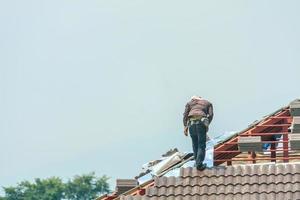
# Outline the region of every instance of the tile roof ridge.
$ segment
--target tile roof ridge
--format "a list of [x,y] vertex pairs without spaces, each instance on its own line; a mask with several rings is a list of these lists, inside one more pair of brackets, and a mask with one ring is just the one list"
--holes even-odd
[[254,175],[260,176],[264,175],[268,176],[274,174],[282,174],[284,175],[294,173],[300,174],[300,162],[294,162],[290,163],[272,163],[250,164],[244,164],[228,166],[216,166],[200,171],[193,167],[181,168],[179,177],[183,178],[188,177],[217,177],[222,176],[231,177],[242,176],[242,177],[256,174]]

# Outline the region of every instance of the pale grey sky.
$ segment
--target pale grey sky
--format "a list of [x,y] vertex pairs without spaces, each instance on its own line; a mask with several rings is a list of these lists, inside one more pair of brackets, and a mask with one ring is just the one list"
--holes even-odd
[[74,175],[94,171],[99,175],[106,174],[113,178],[130,178],[138,174],[141,165],[150,160],[157,158],[168,149],[176,147],[183,151],[191,151],[191,139],[183,136],[182,115],[185,103],[191,95],[198,94],[214,103],[215,118],[210,129],[210,136],[218,135],[227,131],[241,130],[254,121],[288,103],[299,96],[300,74],[300,24],[300,1],[170,1],[138,1],[92,1],[60,0],[44,1],[38,0],[16,1],[0,1],[0,175],[0,186],[9,186],[26,179],[31,181],[35,177],[43,178],[53,176],[68,178]]

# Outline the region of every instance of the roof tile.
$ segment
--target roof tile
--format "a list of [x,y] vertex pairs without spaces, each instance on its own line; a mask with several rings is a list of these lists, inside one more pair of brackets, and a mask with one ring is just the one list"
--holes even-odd
[[232,195],[234,194],[210,195],[212,196],[204,195],[191,195],[179,196],[163,197],[165,196],[159,197],[138,196],[126,196],[121,197],[121,200],[197,200],[201,199],[210,200],[215,200],[219,199],[226,200],[248,200],[269,199],[276,199],[293,200],[300,199],[300,195],[299,192],[272,192],[270,193],[262,193],[244,194],[240,194]]
[[202,171],[199,171],[194,168],[182,168],[179,177],[165,177],[155,178],[154,186],[146,189],[146,196],[141,196],[123,197],[123,200],[188,200],[199,199],[200,197],[206,199],[260,199],[270,198],[277,199],[300,199],[300,163],[288,163],[286,164],[267,164],[245,165],[238,165],[226,167],[222,166],[216,167]]

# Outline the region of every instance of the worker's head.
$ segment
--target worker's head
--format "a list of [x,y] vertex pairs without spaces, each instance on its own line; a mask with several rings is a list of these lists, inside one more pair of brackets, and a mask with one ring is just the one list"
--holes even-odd
[[201,99],[201,96],[197,95],[195,95],[191,97],[191,100],[194,100]]

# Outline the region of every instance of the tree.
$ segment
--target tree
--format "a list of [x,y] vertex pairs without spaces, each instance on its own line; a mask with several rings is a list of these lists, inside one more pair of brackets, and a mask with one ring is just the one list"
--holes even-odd
[[97,197],[98,194],[99,196],[99,190],[101,193],[108,192],[109,192],[109,186],[107,182],[109,178],[105,176],[98,178],[95,175],[95,173],[91,173],[85,175],[79,176],[75,176],[75,178],[74,179],[69,181],[66,185],[66,198],[70,200],[82,200],[93,199]]
[[77,176],[65,183],[61,179],[57,177],[53,177],[45,179],[36,178],[32,184],[28,181],[24,181],[20,183],[15,187],[4,187],[5,196],[0,198],[0,200],[88,200],[96,198],[99,195],[109,192],[109,185],[107,182],[109,178],[106,176],[96,177],[95,173],[91,173]]
[[19,184],[15,187],[8,187],[4,188],[5,194],[6,194],[5,198],[8,200],[58,200],[63,199],[64,192],[65,186],[60,178],[54,177],[52,177],[47,179],[42,180],[38,178],[37,179],[36,178],[34,183],[30,183],[29,181],[24,181]]

